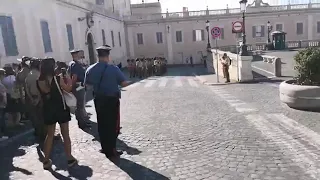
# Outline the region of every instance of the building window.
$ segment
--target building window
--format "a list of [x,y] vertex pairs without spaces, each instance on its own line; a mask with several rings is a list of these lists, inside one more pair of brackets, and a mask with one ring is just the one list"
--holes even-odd
[[158,44],[162,44],[163,42],[162,32],[157,32],[156,34],[157,42]]
[[263,26],[253,26],[252,29],[252,36],[253,38],[260,37],[265,37],[265,26],[261,25]]
[[182,42],[182,31],[176,31],[176,42]]
[[276,24],[276,31],[283,31],[283,24]]
[[17,46],[15,32],[14,30],[12,17],[4,16],[0,16],[0,29],[1,27],[0,36],[2,33],[3,42],[6,55],[7,56],[16,56],[19,54]]
[[143,34],[142,33],[138,33],[137,36],[138,45],[143,45]]
[[41,23],[42,39],[43,39],[44,51],[45,53],[49,52],[53,52],[51,42],[50,32],[49,29],[48,22],[44,21],[39,22]]
[[217,39],[223,40],[225,37],[224,32],[224,28],[220,28],[220,32],[221,30],[220,34],[221,33],[219,37]]
[[106,45],[106,40],[105,31],[103,29],[101,30],[102,36],[103,45]]
[[99,5],[104,5],[104,0],[96,0],[96,4]]
[[296,32],[298,35],[303,34],[303,23],[297,23],[296,27],[297,26]]
[[69,46],[69,50],[73,50],[74,48],[74,44],[73,35],[72,28],[71,24],[67,24],[66,26],[68,39]]
[[242,38],[242,33],[236,33],[236,38],[238,39]]
[[119,44],[120,48],[122,45],[121,38],[121,34],[122,33],[118,32]]
[[204,37],[204,30],[193,30],[193,41],[204,41],[205,40]]
[[112,30],[111,33],[111,37],[112,43],[112,47],[115,47],[114,34]]
[[320,33],[320,21],[318,22],[317,23],[317,33]]

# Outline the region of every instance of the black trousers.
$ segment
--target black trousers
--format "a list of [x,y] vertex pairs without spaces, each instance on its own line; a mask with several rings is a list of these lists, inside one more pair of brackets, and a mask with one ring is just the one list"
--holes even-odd
[[119,109],[120,102],[118,97],[100,96],[96,96],[94,100],[95,107],[97,116],[98,130],[101,146],[103,151],[106,155],[107,156],[113,156],[115,151],[117,138],[117,121],[118,117]]

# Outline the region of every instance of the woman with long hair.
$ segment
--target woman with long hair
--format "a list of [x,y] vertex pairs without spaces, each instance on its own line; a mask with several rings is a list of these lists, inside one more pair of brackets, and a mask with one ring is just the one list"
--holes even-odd
[[[43,165],[44,169],[50,169],[52,165],[52,161],[50,159],[50,155],[52,148],[55,130],[56,128],[56,123],[59,123],[64,143],[64,149],[67,156],[67,162],[69,167],[75,165],[78,161],[71,155],[71,142],[69,134],[69,121],[71,120],[70,111],[69,107],[66,104],[64,98],[60,92],[62,91],[71,92],[72,88],[72,85],[70,77],[55,76],[55,60],[52,58],[47,58],[41,61],[40,70],[40,76],[37,82],[37,85],[42,97],[43,105],[43,110],[44,122],[47,126],[47,135],[44,144],[44,158]],[[63,80],[66,79],[66,81]]]

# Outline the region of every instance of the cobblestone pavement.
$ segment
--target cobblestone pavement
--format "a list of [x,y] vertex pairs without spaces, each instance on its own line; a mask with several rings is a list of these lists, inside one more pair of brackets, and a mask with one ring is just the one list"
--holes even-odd
[[[33,179],[95,179],[103,179],[168,180],[197,180],[206,179],[211,180],[230,179],[234,180],[257,179],[275,180],[280,179],[296,180],[301,179],[305,180],[320,179],[319,156],[319,138],[317,128],[309,129],[311,121],[316,126],[316,114],[292,111],[281,105],[276,99],[277,88],[267,84],[238,84],[214,86],[206,86],[197,81],[191,76],[149,78],[139,82],[133,86],[124,88],[121,103],[121,117],[122,133],[119,137],[119,149],[124,150],[124,154],[115,165],[98,152],[100,148],[99,143],[95,137],[97,136],[95,123],[93,129],[88,134],[77,128],[75,119],[70,123],[70,132],[74,156],[79,159],[79,166],[67,170],[63,149],[60,141],[56,141],[52,157],[54,162],[54,172],[44,171],[38,156],[37,145],[33,143],[32,137],[26,137],[21,146],[17,143],[1,150],[1,160],[0,179]],[[87,110],[92,113],[91,120],[95,121],[95,115],[92,100],[87,103]]]

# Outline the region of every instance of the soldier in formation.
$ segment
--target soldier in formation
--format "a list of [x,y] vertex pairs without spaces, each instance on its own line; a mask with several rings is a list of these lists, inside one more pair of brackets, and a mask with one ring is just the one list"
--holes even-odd
[[159,76],[164,74],[167,70],[166,66],[167,62],[165,59],[166,58],[157,57],[153,57],[155,58],[138,58],[134,60],[135,59],[128,59],[127,61],[129,73],[130,78],[139,77],[140,79],[142,78],[146,78],[155,75]]

